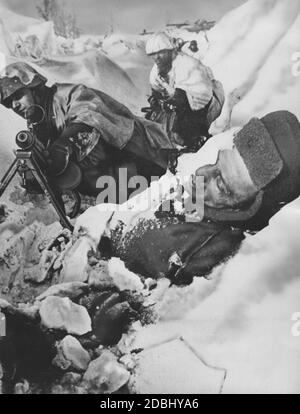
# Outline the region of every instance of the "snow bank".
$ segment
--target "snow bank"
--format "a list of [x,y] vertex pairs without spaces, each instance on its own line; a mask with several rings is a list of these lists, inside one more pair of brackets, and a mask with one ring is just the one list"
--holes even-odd
[[[142,330],[136,339],[136,347],[153,345],[174,336],[183,336],[205,359],[210,365],[224,367],[228,372],[222,392],[300,392],[299,355],[299,338],[292,335],[292,314],[299,311],[300,265],[300,198],[286,207],[275,216],[267,228],[255,236],[247,237],[236,256],[214,270],[210,280],[196,279],[191,286],[184,288],[171,287],[158,307],[161,323]],[[252,116],[260,116],[271,110],[288,109],[300,117],[299,96],[300,77],[292,77],[291,54],[299,49],[299,0],[252,0],[228,14],[209,32],[210,45],[204,62],[211,65],[215,74],[224,84],[227,96],[227,103],[223,114],[215,126],[217,131],[228,128],[231,110],[235,104],[232,120],[233,124],[242,125]],[[120,38],[106,40],[106,55],[96,50],[70,57],[47,57],[33,64],[49,77],[50,83],[56,81],[82,82],[101,89],[135,109],[143,99],[126,73],[141,73],[136,83],[148,85],[148,60],[137,45],[133,48]],[[12,136],[25,125],[18,117],[1,107],[0,114],[1,169],[14,146]],[[187,174],[201,163],[213,158],[216,150],[211,139],[209,150],[192,164],[188,154],[180,165],[181,174]],[[8,28],[16,33],[37,22],[28,22],[25,18],[13,19],[10,27],[8,14],[4,21]],[[11,46],[9,37],[1,25],[0,51],[7,54]],[[177,355],[174,351],[170,356],[176,366]],[[107,55],[111,55],[118,64],[112,62]],[[226,136],[230,145],[230,130]],[[94,215],[90,225],[95,223]]]
[[[300,198],[292,203],[284,208],[271,220],[271,224],[257,235],[246,238],[238,254],[226,264],[219,267],[211,275],[212,280],[196,279],[191,286],[182,289],[170,288],[159,306],[160,323],[140,331],[132,348],[152,347],[171,338],[181,336],[212,366],[222,367],[228,371],[223,390],[224,393],[300,393],[300,377],[298,366],[300,361],[299,348],[299,338],[292,335],[292,315],[299,310],[300,266],[299,260],[300,248],[299,234],[300,228]],[[178,355],[173,355],[173,362],[177,359]]]
[[[300,78],[295,78],[292,73],[292,54],[299,49],[299,39],[296,33],[299,22],[296,21],[300,11],[300,2],[296,0],[251,0],[240,7],[227,14],[209,33],[210,47],[204,59],[204,63],[211,66],[217,79],[222,81],[226,94],[226,102],[222,113],[212,129],[214,132],[223,130],[228,127],[232,108],[241,100],[241,108],[238,104],[233,113],[232,123],[240,125],[244,123],[252,116],[259,116],[271,109],[285,109],[290,110],[300,117],[300,111],[297,99],[300,91]],[[293,88],[295,93],[288,95]]]
[[[110,36],[106,38],[86,35],[78,39],[65,39],[55,35],[53,23],[41,21],[34,19],[27,19],[1,7],[0,32],[1,71],[5,64],[15,61],[25,60],[48,75],[50,83],[57,82],[84,83],[88,86],[97,88],[102,90],[123,103],[138,112],[145,99],[126,71],[133,67],[132,75],[137,74],[134,70],[136,63],[128,63],[135,59],[140,62],[146,58],[137,46],[135,37],[126,39],[122,37]],[[122,65],[118,66],[118,58],[122,61]],[[116,60],[112,61],[111,56]],[[105,47],[101,48],[103,43]]]
[[140,93],[124,70],[123,70],[103,53],[96,50],[92,50],[75,56],[65,56],[50,58],[45,58],[39,61],[35,62],[37,69],[40,69],[48,78],[50,83],[57,82],[82,83],[90,87],[99,89],[128,106],[133,110],[137,111],[139,107],[140,97]]
[[0,15],[9,31],[16,32],[17,32],[21,33],[25,31],[26,31],[29,26],[41,23],[42,22],[38,19],[33,18],[21,15],[18,14],[12,11],[11,11],[4,6],[0,4]]

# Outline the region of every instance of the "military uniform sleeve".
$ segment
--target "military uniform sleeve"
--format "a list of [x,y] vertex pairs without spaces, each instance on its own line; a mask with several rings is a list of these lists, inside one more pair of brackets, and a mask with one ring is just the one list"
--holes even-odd
[[211,76],[211,74],[206,66],[205,66],[198,60],[186,55],[178,55],[174,62],[175,88],[183,90],[186,92],[187,98],[191,109],[194,111],[200,110],[206,106],[212,98],[213,94],[213,86]]
[[64,108],[59,108],[60,112],[64,112],[64,122],[67,129],[70,125],[77,124],[83,124],[89,127],[94,128],[99,131],[104,141],[117,148],[122,148],[127,144],[131,137],[134,129],[134,116],[128,108],[114,99],[102,92],[82,85],[65,85],[60,86],[58,93],[63,98],[58,102],[65,101]]

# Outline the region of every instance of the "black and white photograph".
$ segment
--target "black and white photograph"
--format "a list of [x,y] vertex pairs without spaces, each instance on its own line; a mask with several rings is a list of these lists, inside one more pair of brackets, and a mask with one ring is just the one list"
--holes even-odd
[[300,394],[300,0],[0,0],[0,394],[74,394],[96,395],[98,408],[115,408],[133,411],[138,408],[200,408],[202,394]]

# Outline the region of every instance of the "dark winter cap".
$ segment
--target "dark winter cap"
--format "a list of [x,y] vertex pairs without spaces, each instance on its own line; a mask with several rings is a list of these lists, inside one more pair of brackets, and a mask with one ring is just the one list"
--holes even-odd
[[287,111],[277,111],[268,114],[261,119],[253,118],[239,131],[234,139],[234,144],[242,157],[252,180],[258,191],[256,198],[244,209],[217,209],[205,205],[205,217],[211,220],[231,223],[236,226],[242,226],[249,229],[257,230],[263,228],[274,214],[280,209],[281,205],[292,201],[300,195],[300,125],[296,116]]
[[249,121],[238,133],[234,140],[234,144],[242,157],[249,172],[251,178],[258,190],[269,190],[274,187],[274,197],[280,201],[288,201],[294,193],[299,191],[300,185],[300,125],[298,120],[295,115],[287,111],[277,111],[267,115],[260,119],[254,118]]

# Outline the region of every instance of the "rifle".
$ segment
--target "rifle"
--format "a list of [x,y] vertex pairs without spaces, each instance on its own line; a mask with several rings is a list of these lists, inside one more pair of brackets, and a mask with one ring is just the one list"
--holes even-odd
[[42,144],[30,130],[22,130],[16,136],[15,141],[19,149],[16,150],[15,155],[15,159],[4,175],[0,183],[0,197],[1,197],[9,184],[16,174],[17,172],[20,174],[23,186],[26,186],[26,172],[30,171],[38,183],[51,204],[52,204],[58,215],[61,223],[63,227],[67,228],[71,231],[73,231],[73,227],[66,215],[63,201],[60,192],[52,180],[48,179],[46,174],[47,168],[47,161],[44,155],[45,149]]

